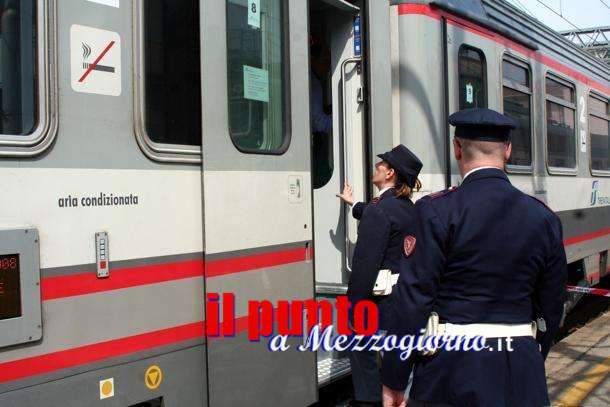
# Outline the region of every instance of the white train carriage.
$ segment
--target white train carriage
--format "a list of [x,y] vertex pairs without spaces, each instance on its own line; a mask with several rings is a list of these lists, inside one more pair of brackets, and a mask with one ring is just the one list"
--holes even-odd
[[[268,351],[265,342],[250,342],[246,336],[247,300],[331,299],[345,291],[357,226],[335,196],[345,179],[354,184],[358,200],[370,199],[374,192],[369,180],[376,155],[401,142],[414,149],[425,163],[422,179],[426,193],[460,183],[452,154],[446,115],[462,107],[487,106],[514,116],[522,125],[514,138],[514,157],[507,169],[518,187],[546,201],[562,218],[573,282],[595,283],[606,272],[610,233],[610,151],[609,124],[610,69],[501,0],[426,1],[338,0],[8,0],[0,3],[0,294],[0,406],[141,406],[308,405],[316,401],[318,386],[349,372],[342,355]],[[324,153],[311,154],[309,46],[312,34],[330,47],[331,65],[323,96],[333,107],[333,129],[324,139]],[[204,326],[206,294],[235,293],[235,337],[209,337]]]

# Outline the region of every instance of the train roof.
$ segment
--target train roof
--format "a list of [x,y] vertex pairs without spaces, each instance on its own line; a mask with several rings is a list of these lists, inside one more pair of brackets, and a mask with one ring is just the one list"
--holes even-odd
[[538,20],[526,14],[506,1],[500,0],[391,0],[392,4],[414,3],[425,4],[443,9],[449,12],[482,25],[534,50],[543,50],[545,54],[552,56],[576,70],[604,83],[610,83],[610,66],[587,52]]

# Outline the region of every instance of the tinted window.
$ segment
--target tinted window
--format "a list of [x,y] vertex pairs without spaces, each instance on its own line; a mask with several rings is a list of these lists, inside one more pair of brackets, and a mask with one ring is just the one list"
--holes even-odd
[[482,51],[473,48],[462,46],[459,51],[458,62],[459,88],[459,106],[460,110],[468,108],[483,107],[487,107],[486,70],[486,65],[485,58]]
[[504,88],[503,86],[503,99],[504,113],[516,120],[518,127],[511,133],[512,143],[512,153],[509,164],[513,165],[528,166],[532,165],[531,118],[531,90],[529,86],[529,70],[521,66],[504,60],[503,65]]
[[546,78],[546,91],[547,95],[553,96],[557,98],[563,99],[565,101],[569,103],[574,103],[574,91],[573,87],[568,86],[549,78]]
[[589,117],[589,126],[591,145],[591,168],[594,170],[602,170],[606,171],[610,170],[610,120],[609,103],[594,97],[589,97],[589,111],[591,115]]
[[201,146],[201,90],[200,67],[199,14],[199,0],[155,0],[143,2],[144,12],[144,47],[145,61],[144,65],[145,85],[145,123],[148,136],[154,143]]
[[546,105],[547,141],[548,165],[554,167],[573,169],[576,165],[576,150],[575,145],[576,141],[575,128],[575,108],[573,104],[574,98],[574,89],[575,88],[546,77],[546,86],[547,96],[563,99],[559,103],[553,100],[547,100]]
[[236,146],[243,151],[268,153],[280,151],[284,147],[286,139],[285,128],[286,115],[285,106],[285,60],[283,15],[284,11],[283,0],[261,0],[257,2],[242,0],[227,0],[227,11],[228,105],[230,134]]
[[528,69],[514,63],[505,60],[503,63],[503,79],[514,82],[516,84],[529,88],[530,84],[529,75]]
[[0,24],[0,102],[1,109],[0,124],[0,134],[9,135],[27,135],[32,134],[38,123],[37,106],[37,86],[36,69],[37,65],[36,52],[37,35],[36,30],[36,0],[16,0],[14,1],[4,1],[0,3],[0,14],[2,18]]

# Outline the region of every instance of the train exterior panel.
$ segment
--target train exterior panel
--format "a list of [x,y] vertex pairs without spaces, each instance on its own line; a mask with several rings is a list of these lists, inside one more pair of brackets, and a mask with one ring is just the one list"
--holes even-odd
[[[591,105],[610,98],[610,69],[501,0],[462,1],[459,8],[446,1],[314,0],[203,0],[199,1],[91,0],[27,0],[8,3],[2,11],[0,153],[0,236],[36,231],[35,246],[7,252],[18,239],[0,240],[0,257],[37,260],[21,264],[33,283],[20,297],[23,307],[0,321],[0,352],[0,407],[107,405],[129,407],[147,401],[151,407],[258,405],[307,405],[316,402],[317,386],[333,378],[332,366],[346,366],[335,354],[324,360],[309,352],[268,352],[266,341],[250,342],[246,335],[247,300],[303,300],[344,293],[356,227],[333,195],[346,179],[355,184],[361,200],[373,194],[368,178],[377,155],[399,141],[413,148],[425,162],[422,195],[460,183],[445,116],[459,108],[462,99],[506,111],[505,88],[520,92],[529,102],[531,161],[507,168],[515,185],[548,204],[562,218],[566,250],[577,282],[595,283],[606,273],[610,234],[610,170],[592,168],[591,120],[608,120]],[[319,158],[311,152],[309,47],[312,33],[325,37],[333,54],[326,92],[334,106],[326,185],[313,185],[312,174]],[[575,153],[572,169],[549,165],[548,132],[547,104],[573,115],[573,147],[559,146]],[[213,338],[205,332],[205,306],[208,295],[235,293],[235,337]],[[525,83],[505,78],[504,61],[526,73]],[[546,79],[574,98],[566,102],[546,94]],[[10,324],[21,323],[29,334],[17,339],[2,334]],[[33,305],[41,310],[41,324],[24,316]],[[330,366],[330,375],[318,380],[321,366]],[[15,288],[3,279],[0,292]],[[262,4],[262,14],[252,10],[252,4]],[[464,49],[469,57],[467,64],[459,58]],[[527,144],[521,151],[527,162]],[[470,76],[464,81],[464,64]]]

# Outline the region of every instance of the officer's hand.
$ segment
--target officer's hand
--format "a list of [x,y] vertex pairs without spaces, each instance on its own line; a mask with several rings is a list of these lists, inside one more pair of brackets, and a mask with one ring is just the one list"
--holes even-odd
[[345,181],[343,192],[340,194],[336,194],[336,196],[343,200],[345,202],[350,205],[354,205],[353,191],[353,187]]
[[407,407],[406,401],[404,395],[404,391],[398,391],[388,388],[390,387],[383,386],[383,396],[382,394],[383,402],[383,407]]

